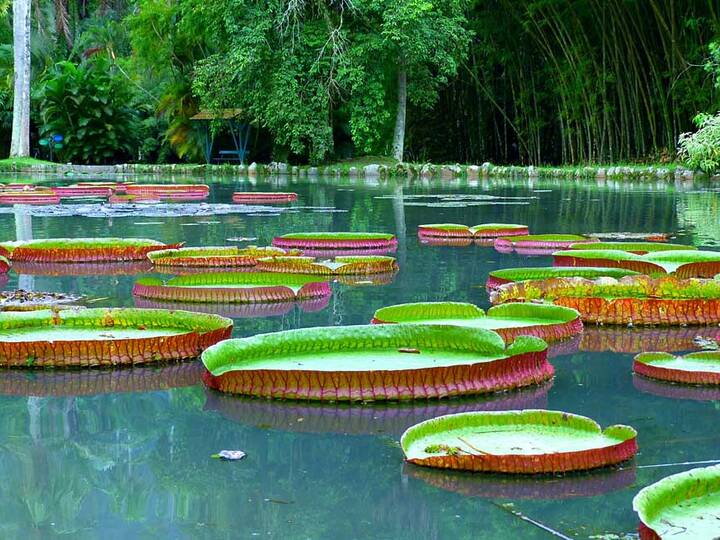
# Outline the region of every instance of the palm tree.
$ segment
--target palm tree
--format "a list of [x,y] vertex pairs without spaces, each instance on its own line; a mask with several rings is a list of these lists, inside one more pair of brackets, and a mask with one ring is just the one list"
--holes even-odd
[[30,49],[30,0],[13,0],[13,33],[14,55],[14,96],[12,135],[10,157],[29,157],[30,92],[30,78],[31,72]]

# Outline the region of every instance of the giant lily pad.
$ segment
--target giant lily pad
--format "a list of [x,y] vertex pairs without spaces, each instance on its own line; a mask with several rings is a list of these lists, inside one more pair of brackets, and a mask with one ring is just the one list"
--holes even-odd
[[506,284],[491,292],[490,299],[493,304],[515,301],[543,301],[576,309],[581,315],[583,321],[603,324],[644,325],[701,325],[720,324],[720,281],[699,279],[684,280],[671,276],[654,279],[647,276],[630,276],[619,279],[605,278],[590,280],[582,278],[555,278]]
[[0,243],[0,249],[5,251],[12,261],[34,262],[38,263],[49,262],[98,262],[103,261],[114,262],[138,260],[144,260],[150,252],[164,249],[181,247],[183,243],[168,245],[150,239],[124,238],[84,238],[70,239],[59,239],[35,240]]
[[487,291],[490,292],[505,284],[509,283],[532,280],[563,277],[581,277],[591,279],[602,277],[608,277],[619,278],[630,275],[639,275],[635,271],[617,268],[593,267],[522,267],[518,268],[501,269],[490,272],[486,285]]
[[398,402],[381,402],[370,404],[339,402],[333,403],[309,401],[271,400],[225,394],[207,389],[205,409],[216,410],[227,418],[245,425],[255,425],[288,432],[319,433],[336,433],[356,435],[376,435],[383,434],[398,437],[409,427],[421,421],[442,415],[463,412],[528,408],[543,408],[547,406],[547,395],[553,383],[549,381],[541,384],[509,392],[500,392],[465,398],[434,400],[418,400]]
[[162,197],[169,197],[180,196],[184,197],[193,196],[200,198],[208,197],[209,191],[209,186],[202,184],[127,184],[125,187],[125,193],[132,195],[138,194],[141,195],[158,195]]
[[486,313],[475,305],[467,303],[444,302],[403,304],[381,308],[375,312],[372,322],[376,324],[395,323],[451,325],[492,330],[500,334],[508,344],[520,335],[530,335],[538,337],[550,343],[581,333],[583,328],[578,312],[574,310],[550,305],[515,303],[501,305],[493,307]]
[[599,233],[591,233],[587,234],[588,237],[595,238],[605,241],[634,241],[657,242],[666,242],[671,236],[666,233],[648,232],[650,233],[636,232],[601,232]]
[[252,204],[280,204],[289,203],[297,200],[297,193],[291,192],[235,192],[232,197],[233,203]]
[[394,250],[397,246],[397,241],[394,235],[382,233],[348,232],[317,232],[313,233],[293,233],[273,238],[273,245],[277,247],[286,248],[313,249],[380,249]]
[[33,188],[26,190],[0,190],[0,204],[15,204],[38,205],[50,205],[60,203],[60,196],[51,189],[41,188]]
[[555,266],[564,266],[581,267],[585,266],[619,268],[624,268],[650,275],[663,274],[672,274],[680,278],[701,277],[709,278],[720,272],[720,252],[711,251],[679,250],[652,252],[643,255],[617,250],[570,250],[553,252]]
[[220,272],[180,276],[164,281],[158,278],[143,278],[137,281],[133,289],[134,296],[160,300],[170,300],[184,302],[253,303],[289,302],[331,295],[331,289],[328,283],[318,278],[293,274],[240,272]]
[[142,365],[110,369],[66,370],[40,370],[10,369],[0,370],[0,395],[50,397],[65,396],[69,397],[115,393],[160,391],[178,388],[193,386],[201,382],[204,369],[200,362],[184,362],[171,364],[146,366]]
[[695,352],[682,356],[676,356],[666,352],[646,352],[639,354],[634,358],[633,371],[638,374],[651,378],[680,383],[710,385],[720,385],[720,351],[704,351],[702,352]]
[[520,254],[535,255],[544,255],[549,253],[553,250],[564,249],[575,243],[584,242],[593,242],[593,239],[578,235],[566,234],[540,234],[538,235],[514,236],[497,238],[494,243],[495,250],[505,253],[515,251]]
[[218,316],[175,311],[124,309],[94,309],[55,311],[4,312],[0,314],[0,365],[16,367],[86,367],[144,363],[195,358],[207,347],[229,337],[232,330],[232,321]]
[[7,273],[10,267],[10,264],[6,257],[0,256],[0,274],[2,274]]
[[629,252],[639,254],[644,254],[653,252],[672,251],[692,251],[698,249],[693,246],[656,242],[580,242],[569,246],[569,250],[613,250]]
[[419,236],[429,237],[450,238],[491,238],[527,235],[529,231],[526,225],[496,223],[488,223],[474,226],[470,226],[458,224],[426,224],[418,226],[418,232]]
[[324,275],[359,275],[382,274],[392,274],[399,268],[394,257],[382,256],[339,256],[330,261],[317,260],[311,257],[281,257],[260,258],[256,267],[258,271]]
[[221,247],[197,247],[155,251],[148,254],[148,258],[152,261],[155,266],[162,267],[251,267],[256,265],[259,259],[269,257],[299,255],[299,251],[293,250],[289,252],[279,248],[250,246],[243,248],[232,246],[225,246]]
[[718,537],[718,514],[720,514],[720,466],[716,465],[710,467],[698,468],[669,476],[641,490],[633,500],[633,508],[641,519],[640,536],[643,540],[666,538],[682,540],[712,540]]
[[488,330],[430,325],[367,325],[293,330],[227,341],[203,354],[203,361],[208,371],[205,381],[211,387],[225,392],[263,397],[339,401],[365,401],[422,399],[486,393],[540,383],[552,377],[553,369],[546,359],[547,345],[540,339],[522,336],[507,348],[499,335]]
[[523,474],[556,473],[592,469],[617,464],[631,459],[637,451],[636,432],[632,427],[621,425],[610,426],[603,431],[599,425],[589,418],[560,411],[534,410],[463,413],[443,416],[420,423],[408,429],[401,438],[401,446],[409,462],[419,465],[447,469]]
[[50,188],[61,198],[75,198],[98,197],[108,198],[112,193],[112,189],[106,185],[85,185],[73,184],[75,185],[63,186],[58,186]]
[[135,306],[139,308],[145,308],[189,311],[194,312],[215,314],[232,319],[241,318],[251,318],[281,316],[289,313],[296,307],[304,312],[317,312],[328,306],[331,294],[319,297],[295,301],[255,303],[207,302],[180,302],[168,300],[157,300],[139,297],[135,297]]

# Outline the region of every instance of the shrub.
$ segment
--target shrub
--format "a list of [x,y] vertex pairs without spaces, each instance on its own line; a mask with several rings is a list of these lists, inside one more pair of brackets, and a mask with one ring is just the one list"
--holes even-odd
[[714,173],[720,171],[720,113],[714,115],[700,114],[694,120],[699,129],[694,133],[686,133],[681,135],[679,139],[679,156],[688,167],[702,170],[708,173]]
[[56,64],[43,80],[39,94],[43,136],[60,134],[64,137],[63,148],[57,153],[62,160],[86,163],[103,163],[124,161],[136,157],[140,127],[137,111],[130,105],[132,96],[127,79],[114,74],[108,61],[98,57],[91,62],[84,62],[78,65],[67,61]]

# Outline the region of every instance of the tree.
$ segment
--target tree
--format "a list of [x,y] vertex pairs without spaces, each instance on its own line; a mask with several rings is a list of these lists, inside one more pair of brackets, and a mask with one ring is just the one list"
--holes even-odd
[[[351,38],[355,47],[351,55],[361,66],[362,74],[353,76],[352,92],[357,100],[366,100],[363,95],[369,86],[379,90],[388,88],[388,84],[377,83],[381,79],[387,77],[387,66],[394,66],[395,118],[392,142],[392,156],[401,161],[404,155],[408,98],[412,104],[426,109],[436,102],[439,88],[456,76],[460,62],[466,57],[471,34],[468,30],[465,16],[466,2],[462,0],[431,1],[427,0],[357,0],[354,5],[358,23],[358,32]],[[355,114],[365,115],[368,111],[366,107],[354,107]],[[365,124],[367,120],[355,117],[353,121],[357,124]]]
[[29,143],[30,115],[30,80],[31,72],[30,49],[30,0],[13,0],[13,32],[14,54],[14,91],[12,135],[10,157],[28,157],[30,152]]

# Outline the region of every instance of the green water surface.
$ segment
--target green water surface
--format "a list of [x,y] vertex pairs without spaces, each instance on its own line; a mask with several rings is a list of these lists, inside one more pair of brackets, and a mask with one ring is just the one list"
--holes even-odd
[[[132,369],[115,374],[137,383],[137,391],[95,393],[86,385],[84,395],[59,392],[57,379],[37,371],[31,392],[18,385],[16,372],[0,372],[0,538],[145,539],[470,539],[635,538],[638,522],[630,501],[640,489],[668,475],[699,466],[685,463],[720,459],[720,396],[690,388],[681,395],[642,386],[632,375],[632,353],[582,352],[572,340],[551,359],[557,371],[553,384],[493,396],[402,405],[303,406],[290,402],[271,402],[223,396],[205,388],[200,379],[177,381],[173,369],[160,367],[150,383]],[[675,235],[672,241],[712,250],[720,246],[719,193],[713,188],[689,184],[540,182],[526,180],[371,182],[317,178],[309,182],[295,179],[197,179],[211,186],[209,203],[230,203],[234,190],[296,191],[300,201],[265,213],[169,216],[85,217],[34,215],[25,207],[0,207],[0,240],[16,240],[16,233],[35,238],[108,236],[152,238],[166,243],[184,241],[190,246],[269,244],[274,236],[297,231],[365,231],[394,233],[398,238],[397,260],[401,269],[390,284],[357,287],[333,282],[333,297],[313,311],[296,307],[281,316],[235,319],[235,337],[303,327],[368,323],[377,308],[406,302],[459,301],[489,307],[484,284],[490,270],[518,266],[551,266],[552,258],[499,253],[489,247],[431,247],[417,241],[419,223],[516,223],[530,225],[530,233],[665,232]],[[621,423],[637,428],[640,452],[634,462],[619,469],[560,477],[522,478],[447,473],[404,465],[398,437],[409,424],[451,411],[547,408],[589,416],[604,426]],[[19,276],[11,271],[5,287],[87,294],[95,306],[133,306],[132,287],[137,276]],[[248,456],[240,462],[224,462],[209,457],[222,449],[242,449]],[[649,338],[645,345],[650,351],[657,341]]]

